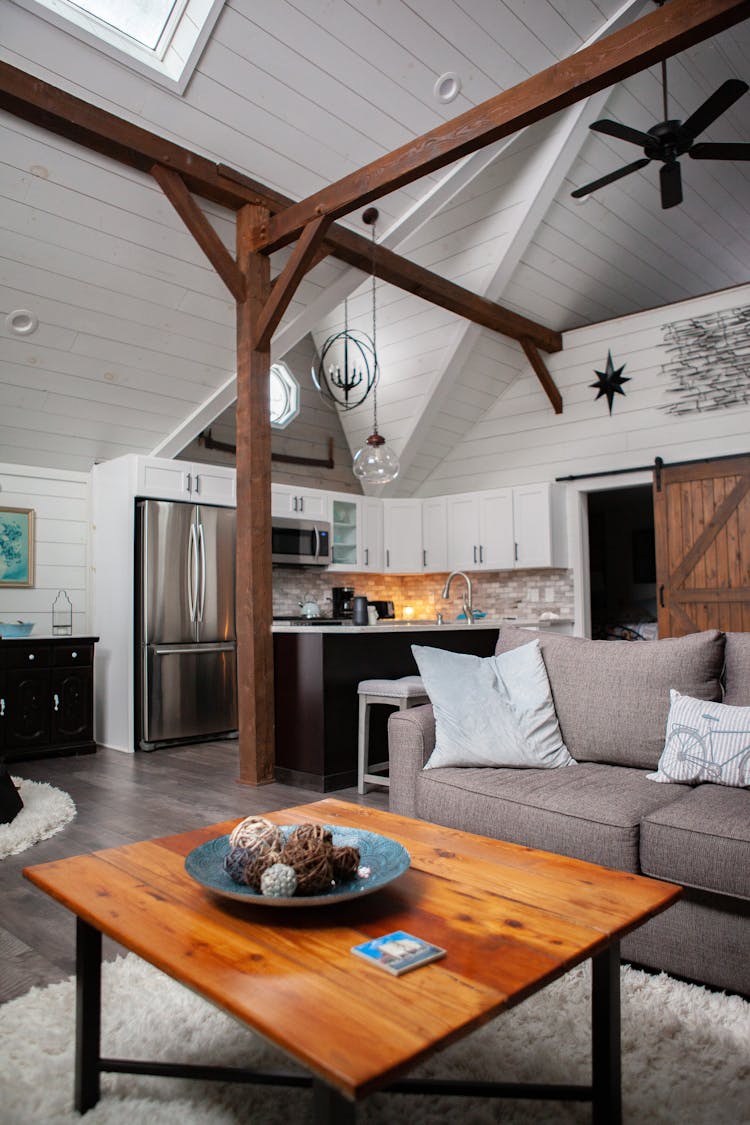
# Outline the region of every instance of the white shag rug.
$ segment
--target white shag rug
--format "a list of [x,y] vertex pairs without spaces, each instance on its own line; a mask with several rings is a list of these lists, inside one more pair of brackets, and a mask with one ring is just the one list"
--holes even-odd
[[[17,816],[9,823],[0,825],[0,859],[22,852],[41,840],[49,838],[70,822],[76,814],[76,807],[71,797],[63,791],[49,784],[13,777],[14,784],[20,788],[20,795],[24,804]],[[0,1108],[0,1121],[2,1121],[2,1112]]]
[[[737,996],[729,996],[624,966],[622,970],[622,1043],[625,1122],[682,1125],[739,1125],[750,1120],[750,1003]],[[287,1059],[236,1022],[131,954],[103,966],[103,1005],[102,1053],[106,1056],[294,1069]],[[442,1077],[589,1083],[590,1077],[589,965],[584,965],[421,1066],[419,1073]],[[5,1125],[68,1125],[81,1120],[72,1108],[75,981],[35,989],[0,1008],[0,1121]],[[295,1125],[311,1120],[311,1091],[104,1074],[101,1101],[83,1119],[89,1125]],[[357,1120],[366,1125],[389,1125],[408,1120],[411,1125],[436,1125],[460,1119],[463,1125],[590,1122],[591,1104],[494,1100],[377,1094],[362,1103]]]

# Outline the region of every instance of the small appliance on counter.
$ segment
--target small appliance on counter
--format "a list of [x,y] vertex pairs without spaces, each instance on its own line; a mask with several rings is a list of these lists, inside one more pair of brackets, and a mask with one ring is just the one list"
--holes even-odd
[[353,598],[352,605],[352,623],[356,625],[365,625],[369,624],[368,615],[368,601],[366,596],[358,595]]
[[352,617],[353,605],[353,601],[355,592],[353,587],[333,587],[331,591],[332,605],[332,614],[333,618],[347,619]]
[[377,610],[378,618],[395,619],[394,602],[386,600],[369,600],[367,606],[372,606]]

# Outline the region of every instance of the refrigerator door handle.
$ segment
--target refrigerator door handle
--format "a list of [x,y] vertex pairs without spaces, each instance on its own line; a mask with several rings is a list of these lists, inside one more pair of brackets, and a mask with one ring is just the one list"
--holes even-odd
[[189,611],[191,621],[195,622],[196,618],[196,605],[198,578],[198,555],[195,525],[191,523],[189,532],[188,553],[187,566],[188,564],[188,576],[187,587]]
[[205,602],[206,584],[206,551],[203,524],[199,522],[198,527],[198,540],[200,551],[199,561],[200,583],[200,596],[197,608],[197,621],[203,622]]
[[236,642],[230,642],[205,643],[186,645],[173,645],[161,647],[155,646],[153,649],[154,654],[159,656],[178,655],[187,653],[192,654],[208,652],[233,651],[236,647]]

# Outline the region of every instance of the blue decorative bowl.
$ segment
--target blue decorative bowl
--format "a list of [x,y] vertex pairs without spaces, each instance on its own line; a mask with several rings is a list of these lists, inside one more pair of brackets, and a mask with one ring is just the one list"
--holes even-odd
[[[223,860],[229,850],[229,835],[218,837],[194,849],[185,859],[185,870],[198,882],[211,891],[221,896],[262,906],[287,907],[317,907],[354,899],[375,892],[391,882],[408,869],[410,862],[409,852],[397,841],[376,833],[355,828],[329,824],[324,826],[332,831],[334,845],[356,846],[360,852],[360,868],[369,871],[366,876],[356,876],[336,884],[320,894],[307,896],[299,895],[284,898],[265,896],[244,885],[234,882],[223,868]],[[297,825],[282,826],[286,839]]]
[[30,622],[26,622],[6,623],[0,622],[0,638],[4,639],[26,637],[30,635],[34,627],[34,623]]

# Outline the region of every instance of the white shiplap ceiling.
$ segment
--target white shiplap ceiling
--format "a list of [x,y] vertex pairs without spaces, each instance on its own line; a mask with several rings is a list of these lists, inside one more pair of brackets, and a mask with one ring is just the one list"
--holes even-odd
[[[0,59],[252,177],[293,198],[302,198],[567,55],[620,21],[628,22],[652,6],[639,0],[537,0],[522,6],[490,0],[272,0],[228,0],[183,96],[157,85],[10,0],[0,0]],[[0,461],[78,469],[125,452],[178,451],[231,401],[234,366],[234,308],[230,297],[156,185],[147,177],[0,112],[0,314],[29,307],[40,319],[34,336],[0,335]],[[378,238],[411,260],[561,331],[747,281],[750,264],[750,164],[683,160],[684,204],[665,213],[660,207],[656,165],[609,186],[580,206],[570,190],[640,156],[637,148],[588,131],[589,122],[605,115],[646,130],[662,116],[659,71],[654,69],[379,202]],[[414,493],[469,428],[498,402],[527,364],[518,345],[385,284],[378,284],[379,422],[404,463],[394,494]],[[328,258],[306,276],[277,333],[273,352],[278,358],[309,331],[319,344],[342,324],[345,295],[352,326],[371,327],[368,278]],[[684,118],[729,77],[750,78],[750,26],[747,22],[669,61],[671,116]],[[750,93],[700,139],[750,141]],[[370,404],[342,418],[352,449],[370,432]],[[449,106],[433,97],[435,79],[448,70],[460,75],[463,91]],[[234,223],[229,212],[201,203],[226,245],[233,249]],[[358,214],[344,220],[366,234]],[[284,252],[273,256],[274,272],[284,262]]]

